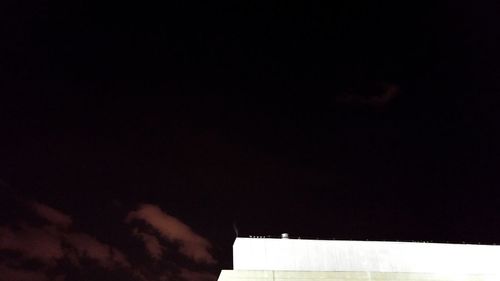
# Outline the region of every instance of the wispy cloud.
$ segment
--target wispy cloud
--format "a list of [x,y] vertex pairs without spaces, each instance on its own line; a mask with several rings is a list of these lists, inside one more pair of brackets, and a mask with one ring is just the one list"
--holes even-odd
[[337,101],[342,103],[363,105],[377,107],[386,105],[399,95],[399,87],[394,84],[383,84],[377,85],[371,87],[368,94],[362,92],[364,91],[359,92],[355,90],[349,90],[337,97]]
[[53,208],[43,204],[36,202],[34,202],[30,204],[30,205],[36,213],[36,214],[45,219],[52,224],[61,226],[68,227],[72,224],[72,220],[71,217]]
[[196,233],[187,225],[178,219],[164,212],[157,206],[150,204],[143,204],[135,211],[129,213],[126,219],[127,223],[133,220],[141,220],[148,224],[160,233],[165,239],[179,243],[179,251],[184,255],[192,259],[197,262],[212,264],[216,263],[216,261],[210,252],[211,246],[210,242]]
[[[72,222],[71,217],[51,207],[38,203],[29,204],[37,215],[47,220],[49,224],[41,226],[33,226],[26,223],[20,223],[15,226],[6,226],[0,227],[0,251],[9,251],[15,253],[19,257],[19,261],[35,261],[44,265],[44,268],[49,270],[57,267],[59,262],[64,259],[74,266],[78,267],[80,265],[79,260],[83,258],[92,260],[104,268],[110,269],[118,267],[129,267],[127,259],[123,253],[111,246],[101,242],[95,238],[85,233],[71,231],[69,228]],[[40,271],[18,268],[8,265],[0,265],[0,280],[23,281],[25,280],[36,281],[54,280],[53,276],[49,279],[44,272]],[[63,276],[60,276],[59,280],[64,280]]]
[[[179,220],[165,213],[158,207],[154,205],[142,205],[136,210],[127,214],[127,221],[136,220],[144,222],[151,227],[145,230],[138,228],[132,229],[132,234],[143,241],[146,252],[157,262],[146,262],[140,258],[125,255],[123,250],[106,243],[87,233],[76,230],[79,226],[73,226],[74,222],[72,217],[52,207],[37,202],[25,204],[38,216],[46,221],[44,225],[19,222],[13,225],[0,226],[0,280],[19,281],[69,281],[80,277],[86,280],[111,280],[150,281],[170,280],[209,281],[216,281],[216,276],[209,272],[207,266],[215,264],[215,259],[209,252],[211,245],[206,239],[193,232],[190,227]],[[168,250],[178,249],[182,255],[189,257],[195,262],[205,263],[196,265],[196,270],[192,270],[189,264],[182,265],[173,260],[164,259],[163,254],[166,249],[167,241],[162,241],[162,238],[179,245]],[[25,266],[29,264],[37,266]]]
[[110,246],[99,241],[93,237],[87,234],[83,233],[72,233],[65,235],[65,241],[75,250],[78,256],[92,259],[98,262],[102,266],[107,268],[111,268],[115,266],[130,266],[124,254],[120,251]]
[[61,236],[53,227],[42,227],[40,228],[28,226],[24,224],[16,228],[0,227],[0,250],[8,250],[20,253],[26,258],[38,260],[46,264],[52,264],[56,262],[56,260],[62,258],[64,254],[61,244]]
[[212,281],[217,279],[218,278],[214,275],[210,273],[204,272],[200,272],[192,271],[185,269],[181,269],[181,271],[180,275],[183,279],[193,281]]
[[138,237],[144,242],[146,250],[147,250],[151,257],[157,260],[161,258],[162,253],[164,249],[157,237],[153,235],[143,232],[139,231],[137,228],[133,230],[133,234]]
[[[9,267],[2,265],[0,265],[0,276],[1,280],[18,281],[49,281],[49,279],[43,272],[28,270]],[[60,277],[59,280],[61,280]]]

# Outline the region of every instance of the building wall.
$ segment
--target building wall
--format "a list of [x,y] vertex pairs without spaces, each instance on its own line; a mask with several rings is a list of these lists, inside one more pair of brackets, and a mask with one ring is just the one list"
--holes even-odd
[[314,280],[321,281],[496,281],[500,280],[500,275],[484,274],[459,274],[413,273],[393,273],[371,272],[322,272],[300,271],[259,271],[223,270],[220,275],[218,281],[310,281]]
[[258,238],[237,238],[233,246],[234,270],[293,271],[329,271],[352,272],[394,272],[417,273],[450,274],[500,274],[500,246],[457,244],[394,242],[355,241],[289,239]]

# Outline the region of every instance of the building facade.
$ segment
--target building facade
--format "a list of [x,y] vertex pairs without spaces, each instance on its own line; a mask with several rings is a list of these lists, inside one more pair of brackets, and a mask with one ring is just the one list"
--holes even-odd
[[399,242],[358,241],[290,239],[285,238],[236,238],[233,247],[233,270],[223,270],[219,277],[218,281],[303,281],[310,280],[333,281],[485,281],[500,281],[500,246],[458,244]]

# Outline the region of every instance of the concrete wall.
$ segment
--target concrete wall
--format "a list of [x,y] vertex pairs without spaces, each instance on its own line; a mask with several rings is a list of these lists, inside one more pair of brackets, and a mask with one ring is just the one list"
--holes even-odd
[[297,271],[253,271],[223,270],[220,275],[218,281],[310,281],[314,280],[323,281],[496,281],[500,280],[500,275],[472,274],[442,274],[420,273],[392,273],[370,272],[319,272]]
[[307,271],[376,272],[437,273],[470,274],[500,274],[500,246],[456,244],[392,242],[353,241],[289,239],[257,238],[237,238],[233,246],[234,270],[270,270]]

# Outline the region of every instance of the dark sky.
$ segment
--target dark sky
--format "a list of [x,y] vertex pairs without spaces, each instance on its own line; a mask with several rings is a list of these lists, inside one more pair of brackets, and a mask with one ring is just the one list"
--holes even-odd
[[[220,2],[166,1],[162,4],[79,1],[59,3],[13,1],[2,8],[0,132],[0,183],[2,208],[0,218],[0,273],[17,280],[129,280],[204,280],[213,280],[221,268],[231,268],[235,224],[241,235],[277,235],[288,231],[291,236],[345,239],[487,243],[500,243],[499,185],[500,137],[500,72],[498,3],[447,1],[415,4],[365,1],[330,1],[326,3],[304,3],[292,1],[224,1]],[[37,255],[26,244],[60,249],[48,257]]]

